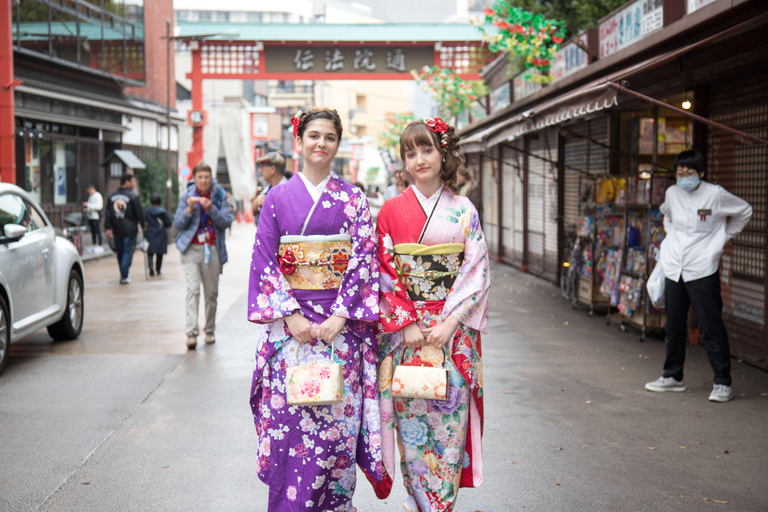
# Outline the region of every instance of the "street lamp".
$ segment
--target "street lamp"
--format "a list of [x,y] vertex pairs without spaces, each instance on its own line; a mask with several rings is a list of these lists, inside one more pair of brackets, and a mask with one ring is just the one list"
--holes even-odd
[[171,215],[172,189],[172,172],[170,154],[171,156],[171,82],[171,48],[174,41],[179,40],[199,40],[207,38],[220,36],[225,37],[236,38],[240,35],[238,31],[227,31],[211,34],[205,34],[182,36],[173,36],[171,32],[172,30],[172,23],[170,19],[166,19],[166,35],[161,37],[167,41],[167,127],[168,132],[167,141],[167,151],[166,155],[167,167],[167,178],[166,185],[167,191],[166,204],[167,210]]

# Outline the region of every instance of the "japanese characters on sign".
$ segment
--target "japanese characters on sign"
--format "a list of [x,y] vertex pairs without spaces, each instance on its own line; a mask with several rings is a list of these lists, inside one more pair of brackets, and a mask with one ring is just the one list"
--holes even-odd
[[638,0],[606,19],[600,25],[600,57],[603,58],[631,45],[663,27],[663,0]]
[[513,91],[514,101],[518,101],[523,98],[532,94],[542,88],[542,83],[535,83],[527,79],[525,75],[537,72],[536,70],[529,72],[523,72],[517,75],[513,80]]
[[[553,81],[561,79],[572,74],[577,71],[586,67],[589,63],[589,54],[574,43],[572,42],[562,46],[555,56],[555,62],[552,68]],[[584,46],[587,46],[587,35],[582,35],[580,39]]]
[[716,0],[687,0],[687,13],[689,14],[705,6],[714,2]]
[[490,97],[490,106],[491,112],[495,112],[504,108],[511,103],[510,92],[510,86],[509,82],[505,82],[505,83],[491,92]]
[[419,69],[425,65],[431,65],[434,61],[434,50],[432,46],[392,47],[370,46],[306,46],[282,46],[265,48],[266,72],[331,73],[407,73],[412,69]]

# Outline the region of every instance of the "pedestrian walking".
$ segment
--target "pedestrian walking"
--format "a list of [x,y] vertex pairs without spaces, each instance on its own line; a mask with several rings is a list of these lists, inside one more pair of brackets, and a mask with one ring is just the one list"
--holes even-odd
[[254,217],[254,224],[258,225],[259,214],[262,208],[267,195],[273,188],[288,181],[284,174],[285,168],[285,158],[280,154],[276,152],[269,152],[264,156],[257,159],[256,163],[262,178],[267,184],[265,188],[255,197],[251,200]]
[[92,238],[92,244],[95,251],[97,247],[102,250],[101,246],[103,242],[101,231],[101,213],[104,207],[104,203],[103,196],[98,192],[93,184],[89,184],[86,189],[88,196],[87,202],[83,202],[84,212],[89,226],[91,230]]
[[752,215],[752,207],[745,201],[727,191],[723,187],[703,181],[705,170],[705,157],[695,149],[679,153],[673,164],[678,182],[666,190],[665,200],[661,207],[666,235],[660,246],[660,264],[665,275],[666,329],[666,356],[663,376],[646,384],[646,390],[660,392],[668,391],[681,392],[686,390],[683,375],[688,310],[692,306],[703,331],[703,340],[714,374],[714,386],[708,400],[718,402],[728,402],[732,397],[729,342],[722,318],[722,303],[719,270],[719,262],[725,245],[745,227]]
[[[379,388],[381,392],[382,444],[385,475],[376,490],[379,498],[388,497],[394,475],[394,433],[397,432],[403,478],[408,496],[404,509],[410,512],[453,511],[460,487],[477,487],[482,480],[481,441],[483,425],[483,388],[480,333],[487,333],[490,279],[489,258],[477,211],[468,198],[456,194],[456,173],[463,160],[458,151],[458,139],[454,129],[438,118],[408,124],[400,139],[401,157],[415,184],[384,204],[379,214],[377,226],[381,290]],[[437,367],[445,366],[449,377],[426,388],[435,399],[394,397],[407,386],[424,390],[422,382],[405,382],[393,376],[396,365]]]
[[129,272],[136,246],[136,240],[139,223],[142,229],[146,229],[143,211],[139,196],[134,191],[134,176],[125,172],[120,178],[120,187],[109,196],[106,207],[105,227],[107,236],[114,239],[115,250],[120,270],[120,284],[130,284]]
[[187,339],[186,344],[189,349],[196,349],[199,332],[198,318],[201,284],[203,289],[205,313],[205,344],[215,344],[215,328],[219,277],[228,258],[225,241],[225,231],[230,226],[232,221],[225,192],[213,178],[210,166],[200,161],[192,171],[193,180],[180,198],[174,220],[174,224],[179,231],[175,243],[181,254],[181,261],[186,283],[186,293],[185,304],[186,318],[185,327]]
[[[338,151],[342,132],[341,120],[335,110],[315,109],[293,117],[294,133],[304,160],[302,171],[266,196],[256,235],[249,281],[248,320],[257,324],[256,359],[250,401],[258,439],[258,477],[270,487],[268,510],[274,512],[290,510],[315,511],[353,511],[352,500],[356,485],[356,464],[372,479],[380,479],[380,426],[376,377],[377,352],[374,327],[378,319],[378,274],[375,237],[367,202],[362,191],[344,181],[329,168]],[[343,387],[343,397],[328,405],[290,405],[288,393],[314,395],[318,381],[305,380],[287,385],[288,367],[333,361],[341,366],[336,383]]]
[[151,207],[144,211],[146,227],[145,236],[148,242],[147,255],[149,275],[152,276],[161,274],[161,270],[163,257],[167,252],[168,239],[167,234],[167,229],[171,226],[172,221],[166,210],[161,207],[162,199],[158,193],[152,193],[150,199]]

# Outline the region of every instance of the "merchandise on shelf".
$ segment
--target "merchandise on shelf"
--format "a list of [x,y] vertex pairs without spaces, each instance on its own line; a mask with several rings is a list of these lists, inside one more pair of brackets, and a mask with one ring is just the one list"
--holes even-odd
[[655,205],[661,205],[665,199],[665,195],[667,187],[667,178],[663,176],[659,177],[653,177],[651,180],[651,203]]
[[601,283],[600,291],[604,296],[609,297],[611,306],[618,306],[619,295],[618,284],[621,273],[622,249],[608,249],[606,253],[606,267],[602,284]]
[[578,226],[578,235],[582,237],[588,237],[592,235],[592,230],[594,226],[594,217],[590,216],[582,216],[577,220]]
[[622,276],[618,289],[620,294],[618,308],[621,313],[626,316],[631,316],[633,312],[637,310],[642,303],[643,295],[644,279],[629,277],[631,276]]
[[646,252],[644,247],[639,246],[628,248],[625,264],[625,270],[638,274],[644,274],[646,269]]

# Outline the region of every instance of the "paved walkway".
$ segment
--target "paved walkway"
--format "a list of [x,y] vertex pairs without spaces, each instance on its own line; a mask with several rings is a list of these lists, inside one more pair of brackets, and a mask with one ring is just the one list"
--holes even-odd
[[[117,263],[113,257],[86,263],[85,327],[79,341],[52,344],[44,330],[13,345],[9,365],[0,379],[0,510],[97,511],[110,510],[231,511],[266,510],[267,488],[256,478],[256,438],[247,402],[253,363],[253,326],[245,320],[246,293],[253,227],[241,223],[228,238],[231,259],[221,278],[217,343],[188,352],[184,346],[183,279],[178,253],[171,247],[161,276],[144,281],[141,252],[136,253],[130,286],[119,286]],[[642,384],[661,375],[664,341],[651,337],[644,343],[584,311],[573,311],[553,286],[504,266],[493,266],[490,333],[483,338],[486,421],[484,444],[484,484],[478,489],[461,489],[456,512],[555,511],[768,511],[768,495],[764,490],[768,466],[765,426],[768,422],[768,373],[733,360],[735,400],[726,404],[708,403],[712,375],[702,346],[689,347],[686,379],[690,389],[684,393],[658,394],[646,392]],[[398,511],[405,498],[399,478],[389,500],[379,501],[362,477],[354,501],[360,512]]]

